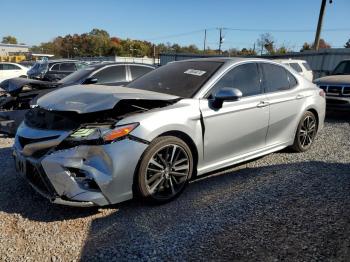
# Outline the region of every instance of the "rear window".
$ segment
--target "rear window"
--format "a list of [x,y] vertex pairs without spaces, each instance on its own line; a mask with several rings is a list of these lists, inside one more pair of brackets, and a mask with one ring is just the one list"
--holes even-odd
[[170,63],[155,70],[154,70],[130,83],[127,86],[131,88],[146,90],[173,95],[181,97],[189,98],[193,97],[218,69],[222,66],[223,62],[207,61],[183,61],[179,62]]
[[308,71],[312,71],[312,70],[308,63],[304,62],[306,63],[302,63],[306,70]]
[[302,69],[301,66],[297,63],[289,63],[290,67],[291,67],[296,71],[300,73],[301,71],[302,73]]

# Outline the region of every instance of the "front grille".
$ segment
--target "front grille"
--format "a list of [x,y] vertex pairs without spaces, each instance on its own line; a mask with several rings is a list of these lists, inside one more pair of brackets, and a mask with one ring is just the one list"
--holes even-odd
[[18,140],[20,144],[22,147],[22,148],[29,144],[40,142],[41,142],[49,140],[56,139],[60,136],[57,135],[56,136],[52,136],[48,137],[34,139],[32,138],[27,138],[20,136],[18,136]]
[[325,91],[328,96],[343,96],[347,97],[350,96],[350,86],[338,85],[320,85],[319,87]]
[[58,194],[56,192],[54,188],[49,180],[46,175],[42,167],[37,167],[27,161],[27,166],[26,177],[28,180],[39,192],[41,194],[45,197],[51,199],[51,200],[57,197]]

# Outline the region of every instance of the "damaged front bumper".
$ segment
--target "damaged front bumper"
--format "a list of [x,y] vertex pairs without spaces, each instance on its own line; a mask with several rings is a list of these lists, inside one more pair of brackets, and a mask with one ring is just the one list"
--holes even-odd
[[87,206],[96,205],[101,206],[118,203],[133,198],[133,193],[132,189],[134,174],[139,160],[142,154],[148,145],[142,142],[131,140],[127,138],[110,144],[93,146],[85,145],[59,150],[54,150],[55,146],[59,145],[69,134],[63,131],[38,131],[30,128],[23,123],[18,130],[15,141],[13,154],[16,162],[16,168],[29,182],[38,192],[54,203],[76,206]]

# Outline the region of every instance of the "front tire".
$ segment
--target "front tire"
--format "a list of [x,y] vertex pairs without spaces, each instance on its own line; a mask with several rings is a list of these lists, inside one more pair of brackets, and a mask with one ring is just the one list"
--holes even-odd
[[317,133],[318,125],[316,117],[312,112],[308,111],[306,112],[305,112],[299,123],[292,148],[297,152],[304,152],[310,149],[315,139]]
[[141,160],[137,174],[137,191],[142,198],[158,203],[164,203],[174,199],[182,193],[193,173],[193,155],[188,145],[182,140],[173,136],[165,136],[154,139],[146,150]]

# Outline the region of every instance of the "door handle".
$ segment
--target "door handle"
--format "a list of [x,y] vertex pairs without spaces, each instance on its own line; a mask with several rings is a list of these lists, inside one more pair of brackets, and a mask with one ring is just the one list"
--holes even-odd
[[261,101],[257,106],[258,108],[262,108],[268,106],[269,104],[269,102],[265,101]]
[[304,95],[298,94],[296,97],[296,99],[300,99],[304,98]]

